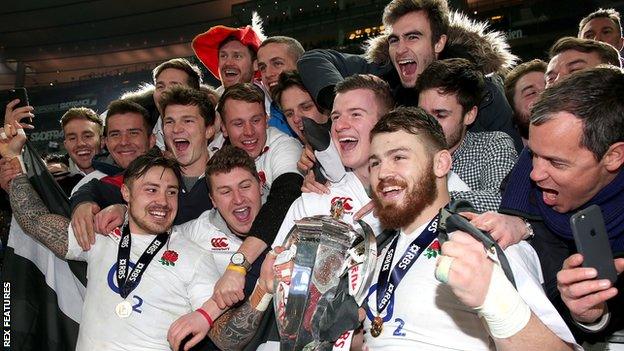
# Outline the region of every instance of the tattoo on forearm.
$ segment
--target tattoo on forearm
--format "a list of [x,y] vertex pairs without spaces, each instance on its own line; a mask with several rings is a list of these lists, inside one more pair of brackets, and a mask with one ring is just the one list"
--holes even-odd
[[263,311],[259,311],[252,307],[248,299],[244,304],[237,308],[226,312],[216,320],[212,328],[209,332],[209,336],[212,340],[220,349],[227,350],[240,350],[247,345],[256,332],[264,313]]
[[10,201],[14,216],[25,233],[39,241],[58,256],[63,258],[67,252],[68,245],[67,242],[69,219],[62,216],[50,213],[50,212],[32,186],[25,175],[21,175],[12,180],[10,188]]

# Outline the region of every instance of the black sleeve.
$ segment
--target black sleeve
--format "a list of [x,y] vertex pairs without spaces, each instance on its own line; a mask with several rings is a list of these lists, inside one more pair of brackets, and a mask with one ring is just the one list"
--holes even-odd
[[321,108],[328,110],[332,107],[334,94],[333,90],[335,85],[341,81],[346,77],[356,74],[366,74],[368,73],[380,76],[388,72],[388,67],[367,62],[365,58],[359,55],[341,53],[334,50],[326,50],[316,49],[305,52],[298,62],[298,71],[306,87]]
[[251,227],[249,235],[253,236],[264,241],[268,246],[272,245],[284,218],[294,200],[300,197],[303,178],[300,174],[294,173],[285,173],[276,178],[271,187],[266,203],[262,206]]
[[97,179],[93,179],[79,188],[70,199],[71,210],[73,214],[73,210],[82,202],[95,202],[102,209],[111,205],[125,203],[122,196],[119,188],[113,184],[107,183]]
[[513,125],[513,113],[511,107],[503,93],[503,88],[498,76],[488,76],[485,80],[485,87],[484,96],[479,106],[479,110],[476,120],[470,127],[470,131],[476,132],[489,131],[500,131],[506,133],[513,139],[515,148],[518,153],[522,152],[523,146],[520,135]]

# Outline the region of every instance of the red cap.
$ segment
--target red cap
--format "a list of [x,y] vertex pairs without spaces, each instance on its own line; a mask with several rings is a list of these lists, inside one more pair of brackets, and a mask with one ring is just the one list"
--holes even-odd
[[199,59],[216,78],[220,79],[218,64],[218,50],[221,43],[229,37],[234,37],[244,45],[250,47],[256,52],[261,44],[261,40],[251,26],[247,26],[242,28],[233,28],[221,25],[210,27],[209,30],[196,36],[192,42],[192,47],[196,55]]

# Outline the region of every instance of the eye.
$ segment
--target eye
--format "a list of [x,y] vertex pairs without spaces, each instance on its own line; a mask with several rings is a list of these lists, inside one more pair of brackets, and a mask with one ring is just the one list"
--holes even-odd
[[244,124],[240,121],[237,121],[232,123],[235,127],[242,127],[243,125]]
[[408,36],[407,34],[407,39],[410,40],[410,41],[419,39],[419,36],[416,34],[409,34]]
[[293,112],[288,112],[284,113],[287,118],[293,118],[294,114]]
[[392,36],[388,38],[388,44],[393,45],[391,44],[396,44],[399,40],[398,41],[398,37],[394,36]]
[[306,104],[302,106],[302,108],[304,111],[308,111],[310,110],[315,106],[312,104]]
[[173,119],[166,119],[164,122],[165,125],[172,124],[174,123]]
[[406,157],[402,155],[395,155],[393,158],[394,161],[399,161],[405,159]]
[[224,59],[227,58],[227,54],[223,52],[221,52],[220,54],[219,52],[219,57],[220,59]]
[[380,162],[377,160],[373,160],[369,161],[369,167],[372,168],[373,168],[379,165]]
[[221,190],[220,193],[222,195],[227,195],[232,191],[228,190]]
[[176,189],[172,189],[170,190],[166,193],[170,196],[177,196],[178,194],[178,190]]
[[119,132],[110,132],[108,135],[109,138],[114,138],[119,136]]

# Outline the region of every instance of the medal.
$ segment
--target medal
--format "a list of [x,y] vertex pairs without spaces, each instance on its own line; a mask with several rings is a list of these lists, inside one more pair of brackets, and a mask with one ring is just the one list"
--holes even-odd
[[121,318],[128,318],[132,313],[132,306],[130,302],[124,300],[118,304],[117,305],[115,309],[115,313]]
[[371,336],[376,337],[378,337],[381,333],[383,329],[383,319],[379,316],[378,316],[373,319],[371,326],[370,332]]

